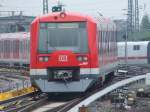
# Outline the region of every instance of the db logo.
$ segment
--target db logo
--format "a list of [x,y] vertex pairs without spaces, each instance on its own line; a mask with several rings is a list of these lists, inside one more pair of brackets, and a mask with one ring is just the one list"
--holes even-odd
[[67,62],[68,60],[68,56],[66,55],[60,55],[58,59],[58,61],[63,62]]

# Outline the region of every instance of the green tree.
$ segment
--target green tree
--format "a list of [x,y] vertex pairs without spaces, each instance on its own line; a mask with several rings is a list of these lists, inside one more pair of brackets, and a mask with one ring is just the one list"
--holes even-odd
[[150,23],[149,16],[146,14],[145,14],[142,19],[141,24],[141,30],[150,30]]

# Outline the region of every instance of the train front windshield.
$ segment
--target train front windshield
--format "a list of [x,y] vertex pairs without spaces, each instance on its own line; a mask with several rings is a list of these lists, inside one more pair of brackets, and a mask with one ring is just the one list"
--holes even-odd
[[87,33],[86,22],[73,22],[71,23],[40,23],[39,41],[39,45],[38,50],[39,53],[50,53],[56,50],[69,50],[75,53],[86,53],[88,52],[87,37]]

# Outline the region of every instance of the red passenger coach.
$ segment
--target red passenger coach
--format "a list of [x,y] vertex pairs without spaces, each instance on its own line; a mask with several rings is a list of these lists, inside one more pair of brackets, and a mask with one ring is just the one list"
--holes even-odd
[[66,13],[62,12],[60,13],[54,13],[38,17],[32,22],[31,29],[31,36],[30,43],[31,47],[30,60],[30,72],[31,76],[32,84],[37,86],[44,92],[84,92],[95,83],[103,83],[103,81],[111,75],[117,67],[117,56],[116,33],[116,27],[114,23],[107,19],[97,18],[95,19],[88,16],[78,15],[80,14]]
[[11,65],[20,66],[29,66],[29,55],[30,57],[29,53],[30,53],[29,49],[29,45],[30,39],[29,41],[30,37],[29,39],[30,35],[29,32],[19,32],[15,33],[1,33],[0,36],[0,65],[7,66],[5,65],[13,66]]

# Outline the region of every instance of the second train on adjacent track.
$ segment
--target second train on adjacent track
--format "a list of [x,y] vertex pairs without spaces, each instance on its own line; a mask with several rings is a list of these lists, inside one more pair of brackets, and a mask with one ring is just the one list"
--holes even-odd
[[150,41],[138,41],[132,42],[134,41],[128,41],[127,44],[127,49],[125,54],[125,46],[126,46],[125,42],[119,42],[117,43],[118,49],[118,59],[120,64],[125,64],[127,61],[127,64],[134,65],[145,65],[150,66],[149,63],[150,65]]

